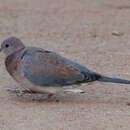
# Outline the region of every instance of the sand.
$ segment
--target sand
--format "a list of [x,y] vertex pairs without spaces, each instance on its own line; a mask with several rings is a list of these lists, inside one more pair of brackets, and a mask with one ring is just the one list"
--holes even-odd
[[[121,77],[128,79],[130,79],[130,8],[130,0],[90,0],[27,0],[0,0],[0,41],[10,36],[17,36],[27,45],[37,46],[49,50],[54,51],[87,67],[93,70],[110,76]],[[4,54],[0,53],[1,62],[0,63],[0,130],[130,130],[130,85],[126,85],[96,82],[91,84],[85,84],[77,86],[87,93],[74,95],[72,94],[59,96],[60,102],[40,102],[31,100],[30,96],[26,97],[17,97],[16,94],[10,93],[6,90],[8,88],[13,89],[17,87],[20,88],[5,70],[4,63]]]

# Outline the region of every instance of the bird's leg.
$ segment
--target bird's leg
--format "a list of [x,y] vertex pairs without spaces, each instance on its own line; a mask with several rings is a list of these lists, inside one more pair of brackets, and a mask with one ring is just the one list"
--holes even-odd
[[47,95],[48,100],[49,99],[53,97],[55,95],[51,93]]
[[48,96],[43,95],[37,100],[41,102],[44,101],[49,101],[47,102],[54,101],[59,102],[58,98],[57,100],[56,98],[56,94],[50,93],[48,94],[46,95]]

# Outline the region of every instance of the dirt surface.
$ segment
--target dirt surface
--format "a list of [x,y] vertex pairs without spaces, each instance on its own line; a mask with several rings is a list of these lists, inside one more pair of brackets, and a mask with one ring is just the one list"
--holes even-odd
[[[128,0],[88,0],[21,0],[0,0],[0,37],[1,41],[7,37],[12,36],[17,36],[22,39],[25,44],[42,47],[42,48],[54,51],[82,64],[95,71],[111,76],[122,77],[130,80],[130,1]],[[0,130],[117,130],[130,130],[130,85],[126,85],[107,83],[101,83],[97,82],[90,84],[84,84],[79,87],[87,92],[85,94],[77,95],[59,95],[60,102],[44,102],[32,101],[31,98],[22,97],[18,97],[14,94],[8,92],[6,89],[20,87],[12,79],[6,71],[4,65],[4,56],[2,53],[0,56],[1,61],[0,64]]]

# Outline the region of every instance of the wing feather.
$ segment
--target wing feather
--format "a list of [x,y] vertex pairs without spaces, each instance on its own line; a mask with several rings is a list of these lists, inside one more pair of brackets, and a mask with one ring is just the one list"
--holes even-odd
[[32,51],[27,51],[22,58],[22,68],[24,72],[26,78],[31,82],[36,85],[45,86],[59,86],[68,85],[80,82],[84,80],[84,74],[77,68],[71,64],[68,63],[67,59],[66,59],[55,53],[49,51],[39,50],[36,50]]

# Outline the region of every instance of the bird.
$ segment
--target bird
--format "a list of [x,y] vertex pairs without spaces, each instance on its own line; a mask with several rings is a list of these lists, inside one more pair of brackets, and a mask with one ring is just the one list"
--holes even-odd
[[65,88],[69,88],[69,86],[82,84],[83,83],[87,83],[96,81],[105,82],[119,83],[126,84],[130,84],[130,80],[123,79],[106,76],[102,74],[93,71],[82,65],[78,63],[68,59],[55,52],[46,50],[41,48],[29,46],[25,46],[23,42],[18,38],[13,36],[11,36],[2,41],[0,51],[3,51],[5,55],[5,67],[7,71],[13,79],[21,85],[25,90],[29,90],[30,92],[43,93],[48,93],[48,98],[55,94],[60,92],[64,90]]

